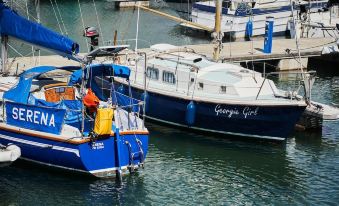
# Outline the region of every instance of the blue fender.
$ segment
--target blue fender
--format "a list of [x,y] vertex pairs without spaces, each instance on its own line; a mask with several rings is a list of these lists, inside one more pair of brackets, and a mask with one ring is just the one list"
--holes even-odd
[[190,102],[187,106],[186,111],[186,115],[185,119],[188,126],[192,126],[195,122],[195,119],[196,107],[194,103],[194,101],[190,101]]

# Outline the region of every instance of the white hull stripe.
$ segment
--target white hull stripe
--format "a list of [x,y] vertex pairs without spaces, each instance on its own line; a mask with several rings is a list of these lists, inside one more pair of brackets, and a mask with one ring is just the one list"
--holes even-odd
[[[110,172],[118,170],[118,167],[109,168],[96,170],[87,171],[73,168],[66,167],[52,164],[42,162],[26,158],[21,157],[20,159],[31,162],[38,164],[39,164],[47,166],[54,167],[67,170],[78,172],[85,173],[89,173],[95,175],[98,173],[99,173],[107,172],[112,171]],[[124,166],[120,168],[122,169],[120,170],[125,170],[129,167],[126,166]]]
[[[95,170],[88,171],[93,174],[96,173],[106,172],[116,170],[120,169],[118,168],[119,167],[114,167],[110,168],[103,169]],[[120,170],[124,170],[128,168],[127,166],[123,166],[121,167]]]
[[196,127],[189,127],[185,125],[175,123],[167,121],[162,120],[155,118],[147,116],[146,117],[148,118],[157,121],[173,125],[182,127],[195,129],[197,130],[210,132],[217,133],[232,135],[242,136],[247,137],[251,137],[263,139],[273,140],[284,141],[285,139],[286,138],[278,137],[264,136],[256,135],[252,135],[240,133],[229,132],[213,130]]
[[7,140],[21,143],[26,144],[43,148],[50,148],[50,149],[62,151],[74,153],[79,157],[80,157],[79,152],[79,150],[70,148],[62,147],[49,144],[47,144],[31,141],[18,138],[8,136],[0,134],[0,138],[6,139]]

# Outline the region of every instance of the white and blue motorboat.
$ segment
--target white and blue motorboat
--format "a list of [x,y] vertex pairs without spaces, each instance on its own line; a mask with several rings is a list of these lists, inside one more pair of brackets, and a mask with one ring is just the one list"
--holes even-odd
[[[147,66],[144,65],[145,56],[122,55],[120,61],[131,68],[131,77],[128,82],[120,78],[115,78],[117,91],[125,95],[129,93],[127,85],[131,86],[134,99],[144,100],[146,104],[146,115],[148,119],[167,124],[197,131],[202,131],[230,135],[276,140],[283,140],[290,135],[307,106],[305,99],[299,98],[296,92],[288,92],[278,89],[273,81],[262,77],[262,74],[231,63],[218,63],[208,60],[205,56],[198,54],[191,50],[166,44],[157,44],[147,50]],[[145,71],[148,75],[146,80],[140,77]],[[142,92],[145,86],[147,93]]]
[[[266,17],[274,17],[274,30],[273,28],[274,35],[283,35],[288,34],[290,27],[289,23],[292,19],[291,2],[290,0],[232,0],[230,1],[223,1],[222,6],[221,30],[226,36],[230,36],[233,39],[254,36],[264,35],[265,33]],[[215,13],[216,7],[215,1],[206,1],[202,2],[197,2],[192,5],[191,20],[193,22],[207,27],[214,28],[215,22]],[[303,18],[301,11],[306,14],[306,10],[310,5],[312,11],[317,11],[327,6],[327,1],[322,1],[310,4],[306,1],[294,1],[294,15]],[[187,23],[181,26],[190,27]]]
[[[0,87],[1,104],[0,119],[0,145],[15,144],[21,148],[21,159],[44,165],[88,174],[98,177],[108,177],[123,174],[143,166],[148,150],[148,131],[139,113],[142,102],[133,101],[134,107],[126,103],[124,108],[117,105],[113,89],[109,91],[110,96],[105,96],[94,80],[98,76],[107,76],[124,78],[128,79],[130,75],[129,67],[112,64],[93,63],[80,59],[76,55],[79,49],[77,44],[69,39],[43,27],[39,24],[26,20],[1,3],[0,8],[0,30],[4,43],[9,36],[49,49],[69,58],[75,59],[81,62],[81,66],[54,67],[50,66],[38,66],[25,71],[18,77],[2,77]],[[128,96],[118,96],[126,102],[132,102]],[[95,58],[96,54],[91,52],[91,59]]]

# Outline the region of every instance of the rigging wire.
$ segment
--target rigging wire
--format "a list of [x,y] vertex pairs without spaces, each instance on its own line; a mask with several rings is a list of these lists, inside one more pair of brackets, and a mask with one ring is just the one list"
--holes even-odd
[[[85,30],[85,26],[83,17],[82,12],[80,1],[81,0],[78,0],[78,3],[80,14],[83,27],[84,32]],[[85,38],[87,50],[87,52],[91,51],[89,49],[88,40],[89,39]]]
[[[30,20],[29,16],[28,5],[28,0],[25,1],[26,8],[26,12],[28,20]],[[31,46],[32,53],[32,57],[34,60],[35,54],[34,56],[35,53],[34,46]]]
[[[40,0],[35,0],[35,6],[37,18],[37,23],[39,24],[41,23],[40,10]],[[40,65],[41,61],[40,57],[41,53],[39,48],[38,53],[38,58],[36,58],[35,65]]]
[[97,10],[95,2],[95,0],[93,0],[93,3],[95,12],[98,25],[99,28],[102,41],[103,46],[104,44],[104,38],[100,23]]
[[135,8],[132,13],[129,17],[128,21],[126,22],[128,22],[126,26],[124,31],[123,31],[121,35],[123,40],[128,30],[129,29],[134,16],[134,14]]
[[[25,11],[26,10],[23,6],[18,3],[14,1],[11,1],[11,5],[12,4],[10,7],[14,9],[14,6],[16,10],[17,8],[22,10]],[[37,18],[30,14],[28,15],[31,19],[35,19],[33,20],[37,21]],[[16,6],[13,5],[14,3],[15,5]]]
[[55,0],[56,9],[57,9],[60,19],[62,25],[64,29],[66,35],[68,36],[68,33],[66,28],[61,14],[60,11],[59,7],[57,3],[57,0]]
[[57,23],[60,30],[60,33],[63,35],[64,34],[62,28],[60,24],[59,19],[55,10],[52,0],[50,0],[50,1],[52,8],[53,11],[56,18]]

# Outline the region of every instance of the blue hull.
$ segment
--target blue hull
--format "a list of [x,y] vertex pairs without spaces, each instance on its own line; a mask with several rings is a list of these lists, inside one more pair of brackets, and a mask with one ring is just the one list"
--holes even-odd
[[[196,130],[234,135],[271,139],[282,140],[287,137],[293,130],[301,115],[307,106],[267,106],[235,105],[220,104],[204,102],[194,102],[195,106],[195,114],[194,123],[190,125],[186,119],[187,107],[190,102],[190,100],[181,99],[150,92],[147,92],[148,96],[146,102],[146,113],[147,117],[153,120],[161,122],[184,127]],[[133,98],[142,99],[142,91],[133,87]]]
[[[107,177],[116,175],[117,170],[127,171],[127,169],[133,167],[133,169],[140,165],[144,160],[147,154],[148,148],[148,134],[132,134],[120,135],[119,139],[120,157],[118,159],[117,148],[115,137],[111,136],[106,138],[99,139],[94,142],[84,142],[80,144],[75,144],[62,142],[30,135],[17,133],[0,129],[0,143],[5,145],[11,143],[21,147],[21,157],[24,159],[49,166],[86,173],[99,177]],[[136,139],[140,140],[141,144],[136,143]],[[129,145],[125,144],[127,140],[130,144]],[[139,145],[141,145],[142,151],[139,146]],[[133,158],[131,159],[132,154],[133,154]]]

